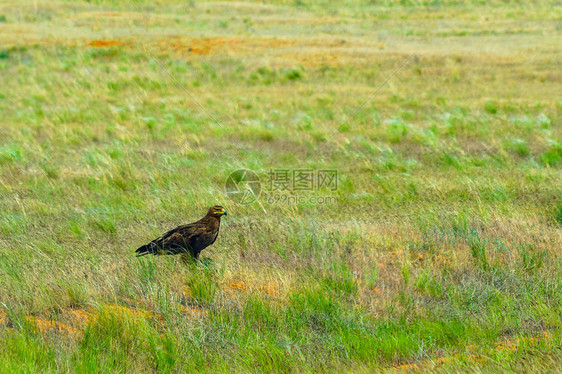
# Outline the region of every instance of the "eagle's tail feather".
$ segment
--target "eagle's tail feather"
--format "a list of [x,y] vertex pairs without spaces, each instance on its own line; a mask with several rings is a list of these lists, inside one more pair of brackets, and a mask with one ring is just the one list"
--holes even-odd
[[140,247],[136,250],[137,255],[135,256],[138,257],[144,256],[151,253],[154,253],[153,248],[152,249],[150,245],[144,245]]

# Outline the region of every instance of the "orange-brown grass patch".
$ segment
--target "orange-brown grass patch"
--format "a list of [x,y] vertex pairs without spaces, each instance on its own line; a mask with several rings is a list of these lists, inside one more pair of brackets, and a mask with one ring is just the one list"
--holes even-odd
[[182,299],[188,298],[193,296],[193,292],[192,292],[190,287],[188,286],[184,286],[180,289],[184,292],[182,293],[181,291],[179,292]]
[[104,308],[111,312],[116,314],[127,315],[136,318],[146,318],[151,316],[151,312],[150,312],[143,310],[134,309],[123,306],[116,304],[108,304],[110,305],[105,305]]
[[449,362],[451,362],[453,359],[453,357],[441,357],[434,360],[434,364],[438,365],[443,364]]
[[363,44],[332,38],[315,38],[300,41],[294,44],[294,48],[285,50],[275,54],[275,59],[285,61],[285,64],[295,65],[299,65],[310,68],[327,67],[336,67],[346,65],[357,65],[359,66],[371,63],[370,55],[380,53],[380,51],[386,48],[386,44],[380,43],[375,44],[369,43]]
[[270,297],[274,297],[278,296],[279,292],[279,288],[277,284],[271,283],[268,283],[261,285],[257,288],[260,290],[264,292]]
[[248,283],[244,281],[233,281],[228,284],[228,287],[232,293],[240,292],[241,293],[253,292],[255,291],[263,293],[270,297],[275,297],[280,295],[279,285],[270,282],[261,284],[253,285]]
[[[93,309],[90,310],[86,309],[64,309],[61,314],[62,318],[69,323],[77,328],[84,329],[91,323],[97,320],[99,312]],[[124,316],[135,319],[143,318],[144,319],[152,318],[160,322],[164,321],[163,317],[157,313],[142,309],[135,309],[116,304],[110,304],[102,306],[102,308],[109,312],[119,316]]]
[[121,15],[121,13],[115,12],[95,12],[91,14],[92,16],[101,17],[120,17]]
[[248,288],[248,286],[246,282],[231,282],[229,285],[230,288],[234,290],[239,290],[243,292]]
[[541,341],[548,341],[552,339],[552,335],[547,331],[543,331],[540,336],[534,336],[524,337],[512,339],[507,339],[498,343],[497,348],[498,349],[503,351],[512,352],[517,350],[519,346],[523,344],[532,345],[537,344]]
[[200,55],[209,55],[220,51],[235,50],[238,52],[244,51],[250,53],[256,53],[256,50],[278,47],[289,46],[297,43],[293,40],[279,39],[260,39],[238,38],[206,38],[186,40],[172,37],[157,42],[157,46],[161,51],[170,50],[177,52]]
[[383,293],[383,290],[379,288],[375,287],[372,287],[370,290],[375,293],[375,294],[380,295]]
[[142,309],[135,309],[116,304],[111,304],[103,306],[105,309],[117,315],[126,316],[135,319],[147,319],[152,318],[156,320],[161,323],[164,322],[164,318],[160,314],[150,311]]
[[189,316],[193,318],[200,318],[207,317],[209,313],[205,310],[197,308],[195,308],[187,306],[182,306],[181,309],[182,313]]
[[[495,347],[496,350],[507,352],[515,352],[523,342],[535,344],[539,343],[541,341],[547,341],[552,339],[552,335],[546,331],[539,336],[534,336],[511,339],[507,339],[503,341],[498,342]],[[454,355],[441,357],[432,360],[430,359],[410,364],[405,364],[393,367],[394,370],[404,371],[428,369],[443,364],[452,362],[460,357],[459,353]],[[488,361],[487,357],[477,353],[469,354],[465,357],[472,360],[481,362]],[[465,347],[470,351],[476,349],[476,345],[469,345]]]
[[415,370],[419,368],[419,366],[414,364],[403,364],[405,365],[400,365],[393,368],[396,370],[400,370],[404,371]]
[[79,309],[68,309],[63,311],[63,315],[68,318],[68,320],[72,322],[73,325],[81,329],[86,328],[88,324],[96,318],[96,315],[90,311],[87,311]]
[[296,56],[299,65],[312,68],[322,66],[326,66],[335,67],[342,64],[340,61],[340,56],[335,55],[331,54],[324,54],[320,53],[313,55],[306,56],[299,58]]
[[106,47],[123,45],[125,43],[115,41],[95,40],[86,44],[86,46],[99,48]]
[[[458,356],[450,356],[448,357],[441,357],[434,360],[429,359],[421,361],[417,363],[405,364],[393,367],[393,369],[400,371],[423,370],[427,370],[433,367],[435,367],[446,363],[453,362]],[[468,358],[476,359],[476,355],[469,355]]]
[[68,333],[72,335],[78,335],[81,331],[75,328],[63,323],[51,320],[46,320],[31,316],[29,316],[25,319],[35,325],[38,331],[42,333],[47,333],[53,331],[58,331]]
[[[24,318],[34,325],[40,333],[61,332],[74,336],[82,334],[88,325],[95,322],[98,318],[99,312],[95,310],[71,309],[64,309],[60,315],[65,323],[33,316],[28,316]],[[147,310],[135,309],[116,304],[103,305],[103,309],[118,316],[126,317],[134,319],[142,319],[153,318],[159,323],[164,323],[165,321],[161,315]],[[193,318],[202,318],[208,316],[208,312],[202,309],[185,306],[181,306],[181,312]],[[0,311],[0,324],[7,323],[8,319],[6,312]]]
[[204,39],[194,39],[189,41],[179,40],[162,40],[157,43],[161,50],[171,49],[177,52],[184,52],[201,55],[207,55],[216,50],[224,47],[225,45],[233,47],[238,46],[244,42],[244,39],[232,38],[208,38]]

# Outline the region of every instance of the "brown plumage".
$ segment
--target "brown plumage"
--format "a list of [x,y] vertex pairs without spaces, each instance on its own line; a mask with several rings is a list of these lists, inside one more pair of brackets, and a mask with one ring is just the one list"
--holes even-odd
[[214,243],[219,233],[220,221],[221,216],[228,214],[222,206],[214,206],[209,209],[207,214],[201,220],[188,224],[179,226],[156,239],[146,245],[139,247],[136,251],[137,257],[149,254],[160,255],[173,255],[180,254],[185,262],[189,262],[198,258],[201,251],[210,245]]

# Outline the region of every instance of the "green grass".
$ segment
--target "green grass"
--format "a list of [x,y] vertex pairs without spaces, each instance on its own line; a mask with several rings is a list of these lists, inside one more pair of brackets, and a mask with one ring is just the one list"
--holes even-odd
[[[364,372],[404,370],[408,364],[420,371],[503,372],[556,371],[561,366],[562,264],[560,260],[562,217],[562,117],[559,21],[562,9],[555,1],[539,0],[515,4],[498,1],[325,1],[209,2],[71,0],[50,2],[10,1],[0,4],[0,206],[0,372]],[[237,205],[223,189],[228,175],[241,167],[255,171],[266,186],[271,169],[337,169],[338,190],[320,190],[304,196],[334,198],[321,205],[308,200],[289,203],[264,193],[255,204]],[[188,266],[172,256],[134,258],[134,249],[175,226],[198,219],[213,204],[223,204],[228,210],[217,242],[202,253],[203,262]],[[413,53],[415,57],[373,95],[377,87]]]

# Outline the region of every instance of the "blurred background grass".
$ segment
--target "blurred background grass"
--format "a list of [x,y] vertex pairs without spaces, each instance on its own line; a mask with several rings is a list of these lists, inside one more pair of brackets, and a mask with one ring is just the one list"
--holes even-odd
[[[444,369],[470,371],[547,371],[560,366],[562,180],[560,4],[553,1],[356,1],[175,2],[171,1],[25,1],[4,1],[0,6],[0,195],[2,210],[0,221],[0,371],[303,371]],[[229,173],[240,168],[252,169],[265,181],[271,169],[338,169],[339,184],[335,204],[269,204],[264,200],[243,207],[230,201],[223,188]],[[229,211],[217,243],[202,254],[213,261],[187,268],[175,258],[133,258],[133,249],[176,225],[196,220],[213,204],[223,204]],[[411,56],[415,56],[356,114],[356,110],[390,74]]]

